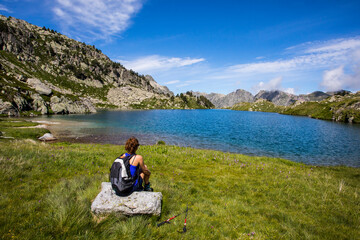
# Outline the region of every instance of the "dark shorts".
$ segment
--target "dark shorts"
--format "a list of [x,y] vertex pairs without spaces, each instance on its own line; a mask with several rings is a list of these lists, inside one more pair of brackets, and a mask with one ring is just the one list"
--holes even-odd
[[133,187],[133,191],[142,191],[143,189],[143,185],[142,187],[143,180],[140,175],[140,173],[143,171],[140,169],[138,178],[136,182]]

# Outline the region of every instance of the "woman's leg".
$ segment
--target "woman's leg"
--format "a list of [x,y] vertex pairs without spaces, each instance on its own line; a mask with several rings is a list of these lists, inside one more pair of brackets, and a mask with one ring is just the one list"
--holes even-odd
[[143,179],[145,184],[149,184],[149,180],[151,173],[148,169],[146,165],[145,164],[145,168],[149,171],[147,171],[147,174],[143,173],[144,172],[140,173],[140,177]]

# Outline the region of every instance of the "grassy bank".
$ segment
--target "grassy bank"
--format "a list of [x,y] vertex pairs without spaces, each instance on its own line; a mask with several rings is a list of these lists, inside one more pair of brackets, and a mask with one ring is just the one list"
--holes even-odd
[[[151,182],[156,191],[161,191],[164,197],[161,217],[138,216],[130,217],[111,215],[99,222],[92,215],[90,211],[91,202],[99,192],[101,181],[108,181],[108,172],[112,162],[124,150],[123,146],[109,145],[58,143],[48,144],[25,140],[0,140],[1,184],[0,213],[0,239],[136,239],[141,238],[164,239],[338,239],[356,239],[360,234],[359,223],[360,219],[359,182],[360,172],[359,168],[337,167],[315,167],[280,159],[261,157],[252,157],[215,151],[159,145],[153,146],[140,146],[138,153],[142,155],[153,173]],[[172,223],[158,228],[156,223],[184,210],[189,203],[188,224],[188,231],[185,235],[177,232],[182,229],[183,217],[175,218]]]
[[16,118],[0,118],[0,139],[2,138],[15,139],[36,139],[49,132],[49,130],[42,128],[34,128],[40,124]]

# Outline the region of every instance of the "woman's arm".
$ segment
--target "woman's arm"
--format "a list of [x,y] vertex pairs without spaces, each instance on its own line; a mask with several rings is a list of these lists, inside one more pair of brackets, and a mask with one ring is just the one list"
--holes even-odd
[[151,174],[149,170],[145,164],[144,163],[143,157],[141,155],[137,155],[137,159],[140,166],[140,167],[145,175],[149,175]]

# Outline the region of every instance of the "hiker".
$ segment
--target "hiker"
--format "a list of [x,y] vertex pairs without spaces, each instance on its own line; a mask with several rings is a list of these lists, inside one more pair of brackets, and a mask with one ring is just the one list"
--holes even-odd
[[[150,186],[149,178],[151,174],[149,170],[145,164],[142,155],[136,155],[136,152],[139,146],[139,141],[134,137],[130,137],[126,142],[125,149],[128,152],[123,154],[115,160],[111,168],[110,177],[113,188],[117,194],[117,195],[124,196],[131,194],[134,191],[154,191]],[[144,187],[142,186],[144,181]]]

